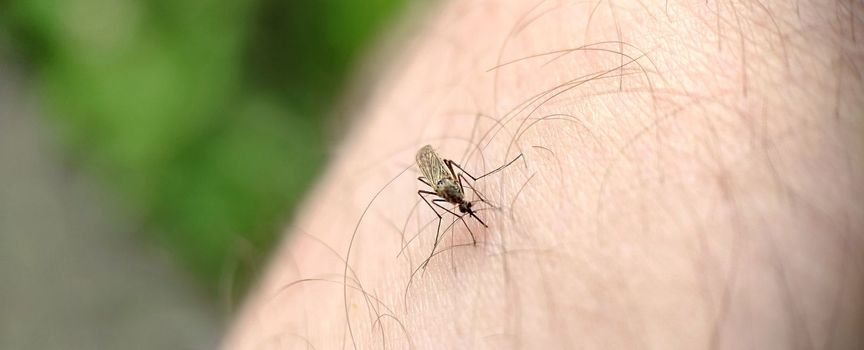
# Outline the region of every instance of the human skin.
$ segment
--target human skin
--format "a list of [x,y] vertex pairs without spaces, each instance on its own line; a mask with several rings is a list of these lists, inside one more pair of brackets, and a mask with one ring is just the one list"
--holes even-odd
[[[247,302],[225,341],[226,348],[663,348],[861,348],[864,343],[864,187],[864,86],[860,69],[864,61],[862,2],[821,1],[596,1],[577,2],[473,1],[453,1],[427,15],[415,36],[405,40],[391,56],[364,109],[355,111],[348,136],[288,231],[266,274]],[[489,228],[465,220],[479,243],[473,246],[466,226],[446,214],[442,225],[443,239],[426,269],[417,269],[430,254],[435,236],[435,214],[417,197],[419,171],[411,165],[417,150],[427,143],[477,176],[523,154],[513,165],[475,183],[496,207],[477,212]]]

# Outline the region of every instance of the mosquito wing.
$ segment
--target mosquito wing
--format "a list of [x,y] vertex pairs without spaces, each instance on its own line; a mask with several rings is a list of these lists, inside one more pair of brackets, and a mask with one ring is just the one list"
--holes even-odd
[[430,145],[426,145],[419,150],[416,156],[416,161],[420,170],[428,181],[434,186],[444,179],[449,179],[453,180],[451,174],[447,169],[444,163]]

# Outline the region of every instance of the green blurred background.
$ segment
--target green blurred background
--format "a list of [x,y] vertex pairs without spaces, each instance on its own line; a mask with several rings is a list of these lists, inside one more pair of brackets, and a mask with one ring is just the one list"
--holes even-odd
[[235,306],[262,269],[297,206],[327,161],[326,146],[337,142],[325,125],[333,125],[334,109],[359,62],[402,11],[405,0],[262,0],[240,1],[218,0],[0,0],[0,259],[0,348],[210,348],[218,337]]
[[214,294],[227,269],[238,276],[235,287],[241,290],[265,259],[291,213],[326,161],[324,121],[358,58],[401,7],[402,0],[252,1],[205,0],[14,0],[3,5],[0,21],[26,71],[31,75],[51,125],[71,159],[118,192],[143,217],[157,241],[169,247]]

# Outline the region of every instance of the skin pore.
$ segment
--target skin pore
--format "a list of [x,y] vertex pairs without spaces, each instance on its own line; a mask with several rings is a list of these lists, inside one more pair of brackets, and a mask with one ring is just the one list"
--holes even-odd
[[[424,16],[417,34],[399,45],[364,109],[355,111],[353,126],[329,168],[286,233],[286,239],[225,340],[226,348],[446,348],[860,348],[864,342],[864,186],[864,87],[860,68],[864,62],[864,5],[859,1],[763,0],[676,1],[619,0],[589,1],[482,1],[454,0]],[[497,209],[476,202],[474,208],[489,228],[465,217],[478,242],[474,247],[464,223],[445,215],[443,240],[425,270],[418,268],[431,253],[437,217],[419,198],[415,152],[426,143],[478,176],[522,154],[524,159],[474,185]]]

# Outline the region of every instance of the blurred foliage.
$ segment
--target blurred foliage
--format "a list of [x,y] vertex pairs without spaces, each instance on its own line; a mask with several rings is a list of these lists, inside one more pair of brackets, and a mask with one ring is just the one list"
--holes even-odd
[[[141,210],[161,237],[213,291],[221,277],[239,264],[243,281],[268,252],[288,216],[323,164],[323,116],[338,95],[352,64],[387,19],[396,13],[403,0],[286,0],[231,1],[227,0],[13,0],[0,7],[0,25],[10,31],[13,43],[37,78],[37,86],[54,125],[74,159],[114,185],[132,206]],[[254,263],[246,263],[250,251],[255,252]]]

